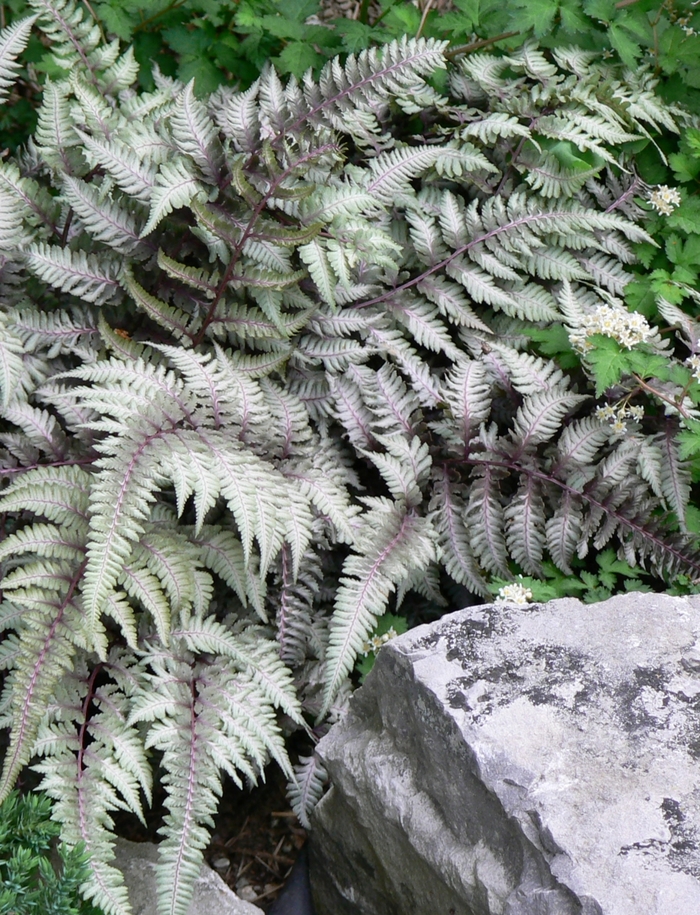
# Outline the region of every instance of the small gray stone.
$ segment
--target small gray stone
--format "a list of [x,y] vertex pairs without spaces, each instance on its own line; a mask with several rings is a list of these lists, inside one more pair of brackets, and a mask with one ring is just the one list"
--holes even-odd
[[374,669],[352,701],[348,714],[320,743],[317,749],[330,774],[331,788],[312,815],[311,880],[319,915],[682,915],[700,912],[700,621],[700,599],[630,593],[593,606],[569,599],[524,608],[511,605],[472,607],[394,639],[381,650]]
[[[115,859],[112,865],[122,871],[129,893],[133,915],[157,915],[157,894],[155,866],[158,859],[157,845],[150,843],[134,843],[118,838],[115,844]],[[196,882],[193,898],[188,915],[262,915],[262,910],[251,903],[238,898],[215,872],[205,863]]]

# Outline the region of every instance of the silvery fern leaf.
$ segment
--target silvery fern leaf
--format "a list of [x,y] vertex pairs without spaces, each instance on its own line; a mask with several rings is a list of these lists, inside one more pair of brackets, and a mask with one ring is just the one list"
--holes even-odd
[[[304,108],[286,121],[280,87],[274,94],[267,82],[273,83],[269,74],[263,74],[260,87],[261,109],[277,132],[276,141],[288,134],[294,134],[307,124],[330,127],[337,131],[350,134],[360,146],[379,148],[390,138],[382,138],[382,130],[377,116],[392,96],[410,95],[414,103],[432,106],[435,102],[435,94],[422,78],[445,66],[444,53],[447,43],[429,39],[413,39],[406,36],[383,46],[381,50],[374,48],[347,57],[344,67],[337,58],[324,66],[317,83],[308,74],[304,81]],[[272,112],[277,112],[277,122],[272,122]]]
[[369,172],[366,182],[366,191],[383,203],[388,204],[406,195],[414,196],[410,181],[428,169],[433,167],[439,175],[447,177],[461,176],[466,172],[493,172],[497,170],[484,155],[467,143],[464,147],[403,147],[382,153],[378,156],[369,160]]
[[184,341],[192,338],[195,322],[190,315],[178,308],[169,305],[151,294],[136,281],[129,270],[122,270],[121,281],[125,289],[140,308],[157,323],[163,326],[175,337]]
[[6,313],[0,311],[0,403],[1,407],[7,407],[15,394],[18,383],[24,371],[23,356],[25,349],[22,339],[9,324],[9,319]]
[[519,450],[523,451],[532,446],[548,440],[556,434],[566,414],[588,398],[588,396],[573,394],[561,385],[545,391],[528,395],[517,412],[514,423],[514,436]]
[[224,161],[223,151],[216,127],[207,112],[205,105],[194,97],[194,80],[191,80],[179,97],[170,116],[173,137],[180,151],[195,163],[207,180],[215,184],[219,184]]
[[374,432],[375,440],[379,441],[379,434],[391,435],[400,434],[411,440],[418,434],[423,415],[420,402],[415,392],[408,387],[397,370],[390,364],[384,364],[377,372],[365,367],[354,367],[347,372],[348,376],[353,379],[361,390],[364,402],[370,408],[372,415],[371,425]]
[[0,31],[0,102],[5,101],[9,89],[13,84],[21,65],[17,62],[17,58],[25,48],[29,40],[32,28],[38,16],[30,16],[11,24]]
[[601,420],[594,416],[587,416],[570,422],[564,427],[557,443],[557,462],[565,467],[573,462],[582,465],[591,465],[602,446],[609,440],[610,430]]
[[326,248],[321,242],[314,240],[298,249],[299,255],[308,268],[309,274],[313,280],[320,296],[324,302],[332,307],[336,306],[335,289],[337,282],[337,278],[331,266]]
[[72,119],[68,97],[68,87],[65,82],[57,83],[47,80],[45,86],[34,139],[42,159],[49,167],[54,169],[59,173],[74,175],[84,174],[87,170],[83,153],[80,149],[80,137]]
[[117,279],[119,268],[115,261],[110,258],[43,243],[36,243],[28,247],[25,256],[27,265],[32,272],[44,281],[57,288],[89,302],[102,305],[118,296],[120,292],[120,285]]
[[482,331],[488,334],[492,333],[491,329],[481,320],[471,307],[462,287],[440,276],[428,276],[415,287],[432,302],[436,304],[441,314],[453,324]]
[[682,530],[686,530],[685,508],[689,502],[691,479],[689,462],[680,460],[678,449],[678,443],[676,439],[676,428],[674,422],[668,421],[663,432],[657,436],[656,441],[662,452],[661,471],[661,486],[664,497],[671,509],[675,512]]
[[564,381],[564,374],[553,361],[548,361],[536,356],[516,350],[499,342],[489,344],[492,351],[496,353],[505,367],[514,388],[522,394],[527,395],[548,390]]
[[73,111],[73,116],[76,122],[84,125],[94,134],[102,135],[108,140],[119,127],[125,126],[125,120],[105,99],[103,93],[99,92],[95,87],[87,83],[79,75],[74,75],[71,81],[71,88],[79,104]]
[[376,625],[377,619],[385,612],[390,596],[400,582],[420,569],[425,569],[435,558],[436,534],[429,522],[410,509],[402,509],[389,501],[376,500],[376,505],[363,518],[363,528],[357,534],[356,543],[362,547],[363,553],[352,553],[344,562],[340,586],[337,590],[326,659],[325,685],[322,715],[326,712],[352,667],[364,641]]
[[[481,425],[487,421],[491,411],[492,401],[491,386],[485,367],[481,362],[473,360],[463,360],[448,371],[443,380],[442,395],[451,413],[452,422],[443,424],[452,442],[460,442],[466,454],[469,450],[471,441],[477,436]],[[436,427],[442,431],[442,425]]]
[[131,46],[101,74],[99,80],[101,89],[105,95],[115,97],[121,92],[131,87],[137,79],[139,71],[139,64],[135,57],[133,46]]
[[421,488],[425,483],[430,471],[432,461],[427,443],[421,441],[416,435],[410,441],[400,434],[391,436],[377,436],[377,440],[386,448],[386,453],[376,452],[364,452],[366,457],[374,463],[395,499],[411,508],[417,506],[423,499]]
[[49,194],[46,188],[41,186],[34,180],[22,174],[14,163],[5,161],[0,164],[0,188],[14,197],[22,205],[27,219],[31,226],[45,228],[56,233],[60,214],[60,208],[56,199]]
[[547,520],[545,529],[547,546],[550,555],[556,566],[566,574],[573,575],[574,573],[571,567],[571,560],[578,551],[581,556],[579,548],[581,543],[583,506],[580,498],[570,491],[565,490],[561,502],[550,519]]
[[445,325],[440,318],[438,308],[423,300],[416,298],[409,293],[401,298],[400,302],[391,303],[390,310],[400,324],[406,326],[417,343],[431,351],[444,354],[448,358],[455,362],[461,361],[462,353],[459,347],[455,345]]
[[294,811],[302,826],[307,829],[311,828],[309,816],[320,799],[326,785],[328,776],[325,768],[316,754],[307,757],[301,756],[294,768],[295,774],[295,780],[290,783],[288,789],[288,798]]
[[103,194],[94,186],[78,178],[66,176],[63,183],[63,196],[76,214],[87,231],[94,239],[114,249],[119,253],[133,256],[144,255],[148,252],[139,235],[138,220],[134,213],[118,202]]
[[460,136],[464,139],[476,138],[486,145],[494,145],[498,139],[516,136],[529,138],[531,132],[527,125],[521,123],[517,117],[506,112],[495,111],[485,115],[480,113],[474,115],[475,119],[462,129]]
[[474,593],[484,596],[488,594],[487,584],[471,545],[470,533],[466,524],[466,507],[461,494],[464,489],[463,485],[451,478],[447,467],[435,468],[435,481],[428,516],[438,535],[439,554],[446,571],[454,581],[467,587]]
[[94,138],[76,128],[75,133],[82,143],[85,154],[92,167],[101,166],[107,173],[128,196],[145,204],[150,203],[156,183],[157,169],[147,161],[142,161],[134,149],[115,136],[109,141]]
[[518,490],[504,511],[504,521],[506,541],[510,555],[528,575],[542,576],[542,561],[545,543],[545,509],[541,481],[526,473],[521,479]]
[[[257,150],[260,144],[260,132],[259,111],[257,101],[259,82],[257,79],[248,90],[227,94],[220,105],[217,104],[216,119],[225,136],[231,140],[237,152],[246,153],[251,153]],[[216,104],[216,96],[210,98],[210,104]]]
[[178,159],[161,165],[150,199],[151,206],[148,220],[141,233],[142,239],[150,234],[162,220],[166,216],[175,209],[189,205],[194,198],[203,196],[205,192],[199,182],[183,159]]
[[30,5],[37,11],[42,28],[51,41],[52,53],[57,64],[67,70],[81,62],[91,73],[95,68],[95,61],[90,58],[97,50],[102,38],[99,24],[72,0],[30,0]]
[[474,478],[471,483],[465,517],[466,524],[470,534],[470,547],[479,561],[481,569],[491,571],[506,577],[510,577],[507,561],[507,553],[504,532],[504,517],[499,482],[506,476],[506,472],[501,468],[482,463],[473,468]]

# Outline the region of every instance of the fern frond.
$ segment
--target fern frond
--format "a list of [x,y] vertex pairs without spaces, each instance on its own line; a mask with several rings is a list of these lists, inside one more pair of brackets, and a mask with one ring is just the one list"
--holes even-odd
[[542,577],[542,561],[545,542],[545,508],[540,481],[530,476],[525,476],[520,483],[519,489],[507,506],[504,513],[504,519],[506,542],[510,555],[527,574]]
[[411,508],[417,506],[423,499],[421,488],[425,483],[429,474],[432,462],[428,445],[416,435],[408,441],[403,435],[397,434],[392,436],[377,436],[377,441],[385,447],[387,453],[373,452],[365,452],[366,456],[374,463],[395,499]]
[[104,196],[98,189],[82,180],[66,176],[63,185],[63,195],[88,232],[95,240],[107,245],[122,254],[133,256],[146,249],[140,239],[136,216],[119,203]]
[[73,175],[83,174],[87,170],[82,151],[77,148],[80,144],[80,138],[71,116],[67,86],[64,82],[56,83],[46,80],[35,135],[35,141],[44,163],[58,172]]
[[461,444],[465,453],[469,451],[471,441],[478,433],[481,424],[487,421],[491,410],[491,388],[483,362],[463,359],[460,364],[450,369],[444,376],[442,389],[443,397],[451,412],[453,421],[435,427],[449,436],[448,440]]
[[487,585],[471,546],[470,535],[465,522],[466,507],[460,492],[464,488],[451,479],[446,466],[437,470],[428,516],[437,533],[441,561],[450,577],[458,583],[466,586],[475,593],[484,596],[488,594]]
[[300,757],[294,768],[295,774],[295,780],[289,783],[287,795],[293,810],[302,826],[307,829],[311,828],[309,816],[320,799],[326,784],[328,776],[325,768],[318,757],[314,754],[308,757]]
[[276,87],[270,70],[261,77],[259,93],[261,111],[277,135],[273,142],[278,142],[284,136],[297,133],[309,123],[319,127],[330,127],[336,131],[349,134],[361,146],[381,147],[382,133],[377,115],[391,96],[409,96],[413,104],[430,106],[435,103],[435,94],[423,78],[446,66],[443,53],[447,43],[430,39],[413,39],[406,36],[383,46],[381,50],[373,48],[348,57],[343,67],[337,59],[325,65],[316,84],[308,74],[304,81],[304,108],[294,117],[288,116],[281,86]]
[[406,195],[414,196],[410,182],[427,169],[434,168],[439,175],[449,177],[464,176],[464,172],[493,172],[498,171],[483,154],[467,143],[461,148],[448,146],[436,147],[428,146],[395,148],[369,160],[369,172],[366,185],[367,192],[384,204],[389,204]]
[[222,147],[214,124],[207,113],[205,105],[195,98],[193,88],[195,80],[191,80],[179,97],[170,117],[173,136],[179,150],[196,164],[206,178],[214,184],[219,183],[224,160]]
[[13,84],[21,65],[17,62],[17,58],[25,48],[29,40],[32,28],[38,17],[30,16],[11,24],[0,31],[0,101],[4,101],[7,96],[9,89]]
[[43,243],[35,243],[28,248],[26,255],[27,265],[36,275],[51,285],[86,301],[101,305],[111,300],[119,293],[120,287],[117,279],[118,267],[114,261],[95,255]]
[[581,542],[582,528],[582,501],[569,491],[565,491],[561,502],[550,519],[546,523],[546,536],[547,548],[554,563],[566,574],[573,575],[574,573],[571,567],[571,561]]
[[322,715],[327,711],[343,680],[351,669],[364,641],[374,628],[377,620],[385,612],[390,595],[400,582],[420,569],[425,569],[435,558],[435,532],[429,522],[411,510],[402,510],[394,504],[377,500],[376,506],[363,517],[363,528],[357,533],[356,542],[364,552],[351,554],[344,563],[332,618],[326,662],[325,686]]
[[505,471],[483,463],[474,468],[465,517],[467,527],[471,537],[471,549],[480,562],[482,568],[507,578],[511,576],[507,564],[507,555],[504,531],[504,516],[499,483],[506,475]]
[[22,340],[11,327],[6,313],[0,311],[0,403],[1,407],[7,407],[15,393],[20,379],[24,371],[23,355],[25,348]]
[[74,592],[80,572],[71,579],[62,581],[59,590],[46,592],[37,587],[36,593],[15,594],[14,599],[22,605],[29,604],[33,607],[22,614],[22,651],[10,675],[9,687],[11,691],[12,725],[9,747],[4,757],[2,775],[0,779],[0,802],[6,798],[13,787],[18,773],[30,760],[40,724],[58,683],[64,674],[72,668],[75,647],[73,632],[80,629],[80,612],[74,602]]
[[125,194],[142,203],[149,204],[156,186],[156,168],[148,162],[140,159],[135,150],[114,136],[111,140],[96,139],[81,131],[76,129],[75,133],[82,143],[85,154],[92,167],[101,166]]
[[71,0],[30,0],[30,4],[37,12],[43,30],[51,42],[52,54],[56,63],[68,71],[80,61],[88,73],[92,73],[95,68],[96,59],[100,56],[99,46],[102,39],[99,24],[86,15],[84,9]]
[[87,518],[91,476],[78,465],[65,465],[56,467],[49,466],[28,470],[10,484],[0,495],[0,511],[9,512],[17,512],[30,511],[53,522],[69,524],[74,521],[79,523]]
[[150,234],[166,216],[174,210],[189,205],[194,198],[205,193],[183,158],[161,164],[150,198],[150,210],[148,220],[141,233],[142,239]]
[[675,424],[668,422],[665,429],[654,439],[662,451],[661,470],[661,487],[664,498],[677,517],[682,531],[686,531],[686,508],[689,502],[691,481],[690,468],[689,463],[680,459],[678,452],[677,434]]
[[568,412],[588,398],[588,396],[573,394],[560,385],[544,392],[528,395],[517,412],[514,423],[514,436],[521,450],[548,440],[556,434],[563,418]]

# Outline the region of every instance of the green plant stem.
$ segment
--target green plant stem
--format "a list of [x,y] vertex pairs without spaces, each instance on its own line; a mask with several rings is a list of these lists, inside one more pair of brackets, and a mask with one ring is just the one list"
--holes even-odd
[[512,37],[520,35],[520,31],[512,31],[502,33],[492,38],[478,40],[469,44],[458,46],[447,51],[444,56],[449,60],[453,60],[456,57],[462,54],[466,54],[494,44]]
[[427,1],[423,10],[420,23],[416,33],[416,38],[419,38],[422,32],[425,25],[426,20],[431,8],[433,0],[427,0]]
[[652,394],[675,409],[686,419],[693,419],[682,407],[683,400],[689,388],[689,384],[684,388],[680,396],[680,400],[676,399],[672,399],[666,396],[645,382],[640,376],[633,374],[635,380],[640,388]]
[[370,0],[362,0],[359,10],[357,18],[358,21],[363,24],[368,24],[369,12]]

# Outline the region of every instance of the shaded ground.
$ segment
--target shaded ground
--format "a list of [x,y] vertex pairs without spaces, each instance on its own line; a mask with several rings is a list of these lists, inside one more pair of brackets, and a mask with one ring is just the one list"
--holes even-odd
[[[306,833],[300,826],[286,798],[286,780],[280,769],[272,763],[267,770],[267,782],[250,791],[240,790],[226,777],[210,845],[205,854],[208,863],[240,897],[266,910],[278,895],[306,838]],[[143,827],[133,815],[114,813],[115,832],[131,841],[159,841],[157,831],[165,811],[162,806],[163,794],[156,782],[154,789],[153,807],[145,811],[147,827]]]

